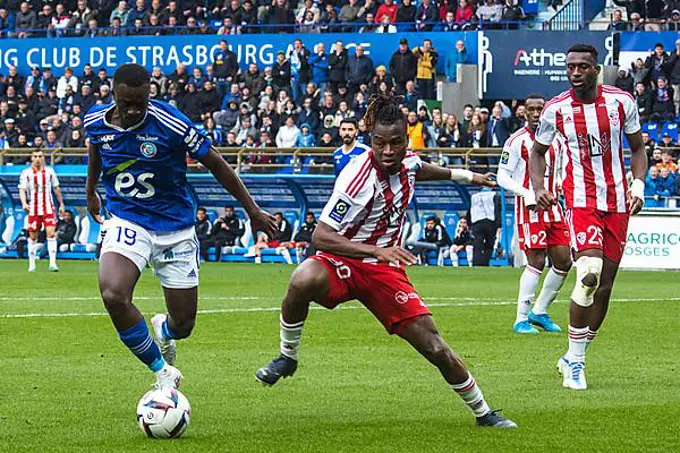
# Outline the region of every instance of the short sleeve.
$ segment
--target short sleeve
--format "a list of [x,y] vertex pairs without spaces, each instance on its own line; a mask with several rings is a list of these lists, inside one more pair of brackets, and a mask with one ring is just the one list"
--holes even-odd
[[541,114],[538,126],[535,135],[535,141],[545,146],[550,146],[557,132],[556,121],[557,109],[554,104],[544,109]]
[[510,173],[514,172],[518,164],[520,157],[519,145],[522,142],[515,136],[508,139],[505,143],[502,152],[499,164],[499,168],[505,169],[509,171]]
[[373,197],[374,189],[372,182],[372,169],[364,169],[362,165],[357,165],[357,159],[348,165],[340,174],[335,184],[333,193],[321,213],[320,220],[337,231],[341,231],[360,217],[366,206]]
[[53,170],[52,169],[50,178],[51,180],[51,184],[53,188],[58,188],[59,186],[59,181],[55,171]]
[[638,110],[637,105],[633,99],[627,95],[623,95],[623,103],[625,119],[624,126],[624,132],[629,135],[637,133],[641,128],[639,114]]
[[23,171],[20,175],[18,188],[20,189],[27,190],[28,188],[28,179],[27,172]]

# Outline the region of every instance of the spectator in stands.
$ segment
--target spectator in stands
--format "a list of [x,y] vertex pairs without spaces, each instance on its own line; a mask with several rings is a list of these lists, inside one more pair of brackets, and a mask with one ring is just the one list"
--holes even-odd
[[667,84],[667,79],[662,76],[657,79],[655,88],[653,94],[653,101],[652,112],[650,116],[650,120],[655,121],[669,121],[675,119],[675,106],[673,102],[674,91],[672,87]]
[[663,23],[665,4],[664,0],[647,0],[645,3],[645,14],[644,14],[646,26],[645,27],[645,31],[661,31],[661,24]]
[[15,16],[15,25],[14,29],[17,38],[22,38],[31,37],[38,27],[37,14],[32,10],[27,2],[21,2],[20,9]]
[[398,31],[396,26],[391,24],[389,16],[383,14],[379,27],[375,28],[374,32],[380,34],[394,34]]
[[635,62],[631,63],[631,74],[633,75],[635,84],[641,83],[646,86],[647,76],[649,72],[649,68],[645,67],[645,64],[642,59],[638,58]]
[[333,50],[329,57],[328,63],[329,69],[329,80],[331,89],[333,93],[337,93],[338,85],[346,82],[346,76],[348,65],[348,53],[341,40],[336,41],[336,42]]
[[300,133],[300,131],[295,124],[295,120],[292,116],[288,116],[285,121],[284,125],[280,127],[276,136],[276,146],[280,148],[290,148],[294,147]]
[[309,127],[312,134],[317,134],[320,124],[319,112],[313,102],[312,98],[306,97],[303,101],[301,110],[299,114],[297,120],[297,124],[299,128],[303,124],[307,124]]
[[78,0],[76,8],[71,14],[70,20],[68,24],[68,28],[75,29],[75,34],[80,35],[84,34],[84,29],[88,28],[88,24],[91,19],[95,19],[95,15],[93,11],[88,7],[87,0]]
[[416,31],[432,31],[436,23],[439,22],[439,9],[429,0],[422,0],[420,7],[417,8],[415,27]]
[[634,91],[634,79],[632,75],[630,75],[627,68],[623,66],[620,66],[618,71],[618,75],[615,81],[614,85],[622,90],[627,92],[632,95]]
[[4,38],[8,36],[9,32],[13,29],[13,22],[9,16],[9,12],[7,8],[3,7],[0,10],[0,37]]
[[[206,252],[203,259],[207,261],[207,251],[210,246],[215,246],[216,262],[221,261],[222,253],[224,247],[233,247],[237,245],[237,240],[243,235],[245,230],[242,222],[235,214],[234,207],[225,206],[223,216],[219,217],[213,225],[211,237],[205,241],[205,248],[202,243],[201,250]],[[233,250],[228,252],[230,254]]]
[[235,53],[228,48],[227,41],[221,40],[219,43],[219,50],[214,55],[213,63],[216,79],[216,89],[222,98],[227,92],[228,86],[231,85],[239,69],[237,57]]
[[663,167],[659,172],[659,177],[661,181],[661,192],[658,194],[663,197],[669,197],[675,195],[677,192],[677,173],[671,172],[668,167]]
[[664,132],[663,134],[661,143],[658,145],[662,148],[674,148],[676,145],[668,132]]
[[678,165],[673,161],[673,151],[667,148],[663,148],[661,151],[661,162],[656,164],[656,168],[660,171],[664,169],[668,170],[672,173],[677,173],[678,169]]
[[413,31],[417,13],[417,8],[412,4],[412,0],[402,0],[399,5],[397,11],[395,22],[397,23],[398,30],[403,32],[408,31]]
[[517,22],[524,20],[526,17],[523,9],[520,5],[518,0],[506,0],[504,7],[503,5],[502,20],[505,24],[505,28],[514,30],[519,29],[519,23]]
[[8,73],[4,81],[4,85],[7,87],[9,86],[13,86],[17,93],[20,93],[23,89],[25,82],[24,76],[19,73],[16,66],[10,65],[8,68]]
[[407,133],[409,140],[408,149],[413,150],[421,150],[425,148],[425,144],[430,140],[427,129],[422,122],[420,122],[415,111],[410,111],[407,117]]
[[452,241],[452,244],[449,251],[449,255],[451,260],[452,266],[457,267],[459,266],[459,258],[458,253],[464,250],[466,254],[467,263],[470,268],[473,264],[473,253],[472,238],[468,224],[467,219],[463,218],[458,221],[456,229],[455,235]]
[[674,8],[670,14],[667,21],[665,25],[665,30],[673,32],[680,32],[680,10]]
[[206,79],[203,83],[203,90],[198,95],[198,100],[202,118],[211,117],[215,112],[219,112],[221,107],[221,99],[212,82]]
[[73,70],[69,67],[65,69],[64,74],[58,81],[56,93],[57,93],[57,97],[62,98],[66,95],[66,87],[70,86],[75,93],[78,89],[78,78],[73,75]]
[[503,15],[504,6],[498,3],[494,0],[486,0],[486,3],[480,2],[480,5],[477,9],[475,14],[485,29],[495,29],[500,28],[499,25]]
[[638,108],[638,112],[640,117],[641,123],[646,122],[651,114],[653,101],[651,92],[645,87],[644,83],[640,82],[636,84],[634,96]]
[[272,248],[276,249],[276,253],[284,257],[288,264],[293,264],[288,248],[291,248],[292,229],[291,225],[281,212],[274,213],[277,229],[274,237],[268,238],[265,233],[258,236],[255,246],[244,256],[249,257],[255,257],[255,263],[261,264],[261,258],[262,250],[266,248]]
[[377,29],[378,26],[375,22],[374,17],[372,13],[367,13],[365,17],[364,16],[365,21],[363,25],[359,30],[359,33],[374,33]]
[[[461,126],[455,114],[449,114],[446,119],[443,129],[443,134],[439,138],[437,142],[437,147],[450,148],[458,147],[463,135],[461,130]],[[453,162],[451,163],[458,164],[458,162]]]
[[315,251],[312,245],[312,236],[317,225],[315,215],[311,212],[307,212],[305,216],[305,223],[301,225],[294,238],[294,242],[296,253],[297,263],[300,264],[304,257],[308,257],[314,254]]
[[416,78],[418,86],[418,92],[422,99],[427,100],[431,100],[436,98],[435,89],[435,82],[436,68],[438,63],[439,55],[434,48],[430,39],[425,39],[422,46],[415,49],[413,53],[417,58],[417,69]]
[[485,146],[487,142],[487,130],[483,120],[481,114],[473,114],[470,119],[466,133],[466,140],[463,146],[468,147],[479,148]]
[[356,46],[354,55],[350,56],[347,63],[347,72],[346,79],[350,96],[354,96],[360,89],[361,85],[368,85],[373,77],[374,67],[372,59],[365,55],[363,46],[359,44]]
[[281,50],[277,52],[277,58],[274,64],[272,71],[273,80],[275,91],[285,90],[286,92],[290,91],[291,77],[291,68],[290,64],[286,58],[284,51]]
[[521,104],[516,107],[514,114],[510,117],[509,122],[509,129],[510,134],[512,134],[521,128],[525,126],[527,120],[526,115],[526,108],[524,104]]
[[196,85],[193,83],[189,83],[186,85],[187,91],[182,98],[179,105],[179,109],[193,122],[200,122],[202,110],[201,107],[199,94],[196,89]]
[[441,224],[440,220],[434,216],[426,217],[425,226],[416,242],[407,242],[407,248],[413,253],[418,256],[419,263],[429,266],[428,255],[429,251],[433,251],[437,252],[437,266],[443,266],[445,253],[449,248],[451,244],[451,240],[446,230]]
[[[360,7],[357,2],[357,0],[349,0],[349,2],[344,4],[341,8],[338,17],[339,22],[346,24],[352,23],[357,21],[359,15]],[[343,32],[351,32],[354,28],[350,26],[345,26],[340,30]]]
[[399,49],[392,55],[389,66],[391,74],[394,80],[397,91],[403,93],[407,81],[411,80],[412,82],[416,78],[418,63],[418,57],[409,49],[407,38],[401,38],[399,42]]
[[622,11],[617,9],[613,12],[612,16],[611,21],[607,29],[607,30],[612,31],[629,31],[629,24],[623,20],[622,15]]
[[657,43],[655,46],[655,50],[650,53],[645,62],[645,67],[649,69],[649,73],[652,81],[655,82],[661,77],[667,78],[666,68],[668,65],[669,55],[664,51],[664,47],[662,43]]
[[674,51],[670,56],[666,64],[667,71],[674,94],[673,100],[676,112],[680,112],[680,38],[675,43],[675,47]]
[[286,33],[294,31],[287,25],[295,23],[294,15],[286,0],[275,0],[269,14],[269,18],[268,23],[271,25],[278,25],[269,29],[271,33]]
[[[127,22],[129,14],[128,5],[126,1],[121,0],[118,4],[117,9],[113,10],[110,16],[109,20],[112,25],[115,18],[119,19],[121,26],[125,26],[128,22]],[[57,9],[58,12],[58,6]]]
[[[43,146],[46,149],[55,149],[57,150],[63,147],[62,143],[57,140],[57,133],[53,130],[48,130],[45,142]],[[9,141],[9,135],[7,135],[8,139]],[[6,122],[10,120],[6,120]],[[8,134],[8,132],[5,133]]]
[[296,23],[301,24],[304,22],[307,16],[307,13],[312,13],[312,22],[318,22],[321,16],[321,12],[319,8],[315,4],[312,0],[304,0],[303,5],[298,11],[296,15]]
[[316,140],[314,136],[311,131],[310,125],[304,122],[300,127],[300,133],[294,146],[297,147],[303,147],[310,148],[316,146]]
[[495,105],[492,110],[492,114],[487,125],[487,130],[488,130],[486,146],[491,147],[502,147],[510,134],[508,121],[502,117],[502,109],[497,105]]
[[322,92],[324,91],[329,80],[329,57],[325,50],[325,43],[318,43],[315,48],[315,52],[308,60],[312,75],[312,81],[317,88]]
[[[309,62],[310,52],[304,45],[300,39],[295,39],[293,48],[288,52],[288,60],[290,64],[291,72],[291,97],[298,103],[300,98],[311,78]],[[258,89],[251,88],[253,93],[257,95],[262,91],[262,88]]]
[[[208,218],[206,209],[200,206],[197,210],[195,225],[195,232],[200,245],[200,256],[203,261],[207,261],[208,247],[213,246],[212,235],[212,226]],[[220,248],[220,254],[221,252],[221,246]]]
[[645,182],[645,207],[664,207],[666,202],[660,198],[663,196],[663,185],[664,181],[659,177],[659,169],[655,167],[650,167]]
[[[57,222],[55,234],[57,241],[57,249],[61,251],[67,251],[71,244],[75,244],[75,238],[77,230],[76,224],[73,218],[73,212],[70,210],[66,210],[62,216],[60,216]],[[65,250],[62,249],[62,245],[66,245]]]
[[474,17],[474,7],[470,4],[469,0],[460,0],[459,5],[456,11],[456,20],[459,24],[461,28],[464,28],[467,24],[471,23]]

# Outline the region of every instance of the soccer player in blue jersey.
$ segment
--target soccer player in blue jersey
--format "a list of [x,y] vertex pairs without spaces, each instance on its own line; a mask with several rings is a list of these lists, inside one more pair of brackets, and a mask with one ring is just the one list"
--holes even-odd
[[371,147],[357,142],[358,126],[358,121],[354,118],[345,118],[340,122],[339,132],[343,145],[333,153],[334,167],[336,178],[345,166],[355,158],[366,151]]
[[[260,209],[239,178],[212,146],[210,139],[195,129],[187,117],[169,104],[149,99],[149,74],[142,66],[126,63],[115,72],[113,84],[114,103],[94,106],[85,117],[85,127],[90,138],[87,186],[88,212],[100,223],[101,200],[96,189],[100,176],[106,192],[107,208],[112,217],[104,222],[105,235],[100,258],[99,281],[101,295],[121,340],[157,377],[157,386],[179,386],[183,375],[173,365],[175,358],[175,341],[189,336],[194,326],[197,310],[199,259],[199,247],[193,227],[195,207],[188,191],[186,176],[186,154],[200,161],[243,206],[250,218],[252,228],[271,234],[276,230],[273,217]],[[132,302],[133,291],[142,271],[147,264],[152,266],[163,287],[168,314],[154,315],[152,322],[157,343],[153,339],[142,315]]]

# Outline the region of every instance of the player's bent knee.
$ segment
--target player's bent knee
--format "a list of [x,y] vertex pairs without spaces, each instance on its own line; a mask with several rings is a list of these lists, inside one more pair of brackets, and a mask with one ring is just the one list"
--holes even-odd
[[603,262],[602,258],[586,256],[579,257],[575,263],[576,271],[576,283],[571,296],[572,300],[578,305],[584,307],[588,307],[592,305],[594,301],[594,295],[599,286],[601,273],[602,273]]
[[101,295],[105,306],[109,312],[114,312],[119,310],[126,309],[131,303],[131,295],[126,293],[126,292],[114,287],[105,287],[101,289]]
[[328,278],[324,266],[315,261],[306,261],[296,269],[292,275],[289,287],[289,291],[299,294],[314,294],[323,289],[327,282]]

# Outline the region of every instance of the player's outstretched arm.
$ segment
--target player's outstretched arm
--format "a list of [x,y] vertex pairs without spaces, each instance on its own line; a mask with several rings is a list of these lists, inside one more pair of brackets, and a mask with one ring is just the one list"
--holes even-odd
[[536,141],[530,153],[529,160],[529,167],[531,183],[534,188],[535,197],[537,206],[542,209],[549,209],[555,202],[551,193],[547,191],[544,184],[544,180],[546,168],[546,162],[545,155],[549,148],[550,147]]
[[234,171],[225,161],[215,148],[211,148],[209,152],[200,158],[200,162],[211,172],[224,188],[234,196],[244,208],[250,220],[253,233],[253,237],[257,237],[257,231],[262,231],[272,238],[277,228],[274,217],[268,213],[260,209],[237,174]]
[[371,245],[354,242],[339,234],[335,229],[323,222],[319,222],[312,236],[312,244],[318,250],[333,254],[334,255],[357,259],[368,258],[375,258],[379,260],[377,261],[398,264],[413,264],[417,263],[417,258],[409,252],[399,247],[381,248]]
[[472,172],[468,170],[450,169],[423,162],[420,170],[416,176],[416,180],[422,181],[450,180],[488,187],[495,187],[496,183],[493,179],[494,173],[481,174]]
[[87,209],[93,219],[99,223],[103,223],[100,215],[101,207],[101,200],[97,191],[97,187],[101,173],[101,156],[99,150],[96,146],[89,144],[88,147],[88,172],[86,186]]
[[644,197],[645,181],[648,168],[648,162],[643,140],[640,130],[633,134],[626,134],[631,150],[631,169],[634,179],[628,194],[628,202],[630,211],[632,215],[636,214],[644,207]]

